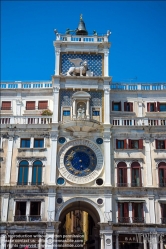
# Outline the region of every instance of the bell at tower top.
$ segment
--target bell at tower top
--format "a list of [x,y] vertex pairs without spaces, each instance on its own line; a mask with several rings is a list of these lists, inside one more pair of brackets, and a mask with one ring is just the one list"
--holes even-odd
[[83,20],[83,16],[82,18],[83,15],[81,13],[80,17],[80,21],[78,25],[78,28],[76,30],[76,35],[88,35],[88,33],[86,29],[85,24]]

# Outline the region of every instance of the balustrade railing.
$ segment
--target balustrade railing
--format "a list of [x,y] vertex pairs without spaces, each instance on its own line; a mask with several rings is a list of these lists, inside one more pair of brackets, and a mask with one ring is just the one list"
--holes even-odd
[[[160,119],[138,118],[127,118],[129,119],[123,118],[111,118],[111,122],[113,125],[114,126],[166,126],[166,118]],[[1,115],[0,120],[0,124],[51,124],[52,122],[52,116],[12,116],[6,117]],[[92,122],[98,124],[100,124],[100,122],[94,119],[84,118],[72,118],[65,121],[61,121],[62,124],[65,123],[73,121],[87,121]]]
[[119,187],[142,187],[143,186],[142,183],[136,183],[132,182],[134,183],[117,183],[116,186]]
[[18,180],[17,185],[20,186],[35,186],[42,185],[45,183],[43,182],[39,182],[41,181],[35,182],[25,182],[27,181],[19,182]]
[[36,117],[32,116],[10,116],[9,118],[3,117],[1,116],[0,120],[0,124],[14,124],[12,125],[21,124],[51,124],[52,122],[52,117],[48,116],[40,116]]

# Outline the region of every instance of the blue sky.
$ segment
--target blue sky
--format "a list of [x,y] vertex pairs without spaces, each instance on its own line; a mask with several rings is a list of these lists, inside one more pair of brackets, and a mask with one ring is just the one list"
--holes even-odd
[[[54,73],[54,54],[53,41],[55,37],[53,30],[57,28],[59,33],[65,33],[67,28],[73,29],[77,28],[80,14],[82,13],[85,24],[90,35],[95,29],[99,34],[105,34],[108,29],[112,32],[110,38],[111,46],[109,60],[109,73],[113,78],[113,82],[166,82],[166,1],[1,1],[1,81],[22,81],[51,80],[51,77]],[[136,76],[138,78],[133,80]]]

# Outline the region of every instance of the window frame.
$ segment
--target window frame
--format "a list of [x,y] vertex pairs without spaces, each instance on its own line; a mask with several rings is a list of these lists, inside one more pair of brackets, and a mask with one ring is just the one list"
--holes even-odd
[[[38,103],[38,110],[43,110],[48,109],[48,100],[39,100]],[[41,105],[41,106],[40,107],[40,105]],[[43,106],[42,107],[42,105],[43,105]]]
[[[22,160],[19,164],[18,174],[17,185],[28,185],[29,168],[29,162],[26,160]],[[26,162],[26,164],[22,164],[25,162]],[[20,180],[21,178],[21,182]]]
[[[11,110],[12,109],[12,102],[11,101],[3,101],[1,102],[1,110]],[[5,105],[6,105],[6,108]],[[7,103],[9,103],[7,104]],[[9,104],[9,105],[8,105]]]
[[[166,186],[166,163],[164,162],[160,162],[158,165],[158,175],[159,187],[163,187]],[[163,180],[161,183],[160,178],[160,171],[163,170],[163,175],[162,178],[163,176]]]
[[[122,111],[121,101],[115,101],[117,102],[113,101],[112,102],[112,111]],[[118,110],[114,110],[114,106],[117,105],[118,106]]]
[[[44,138],[34,138],[33,147],[34,148],[44,148]],[[35,141],[36,143],[38,139],[38,142],[41,141],[43,142],[43,146],[35,146]]]
[[[131,186],[134,187],[142,187],[142,180],[141,169],[141,165],[137,162],[133,162],[131,165]],[[136,169],[137,169],[139,174],[139,183],[137,183],[133,182],[133,170]]]
[[[126,187],[128,186],[127,171],[127,164],[124,162],[119,162],[117,165],[117,186],[120,187]],[[122,178],[121,176],[122,174]]]
[[[31,144],[31,139],[29,138],[21,138],[20,144],[20,148],[30,148]],[[22,146],[22,144],[23,140],[27,142],[28,140],[29,142],[29,146]]]
[[[41,161],[39,160],[37,160],[33,162],[32,170],[32,174],[31,185],[42,185],[42,179],[43,169],[43,165]],[[40,164],[36,164],[36,165],[34,164],[38,162],[40,162]],[[40,170],[42,172],[39,172],[39,168]],[[33,171],[37,170],[36,171],[36,172]],[[35,180],[33,179],[36,178]],[[40,182],[39,180],[40,177]]]

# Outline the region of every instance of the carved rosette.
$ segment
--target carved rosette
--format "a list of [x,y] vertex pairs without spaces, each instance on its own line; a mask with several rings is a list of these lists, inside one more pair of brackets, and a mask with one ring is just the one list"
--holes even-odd
[[[64,178],[73,183],[81,184],[85,184],[90,182],[96,179],[100,174],[102,170],[104,161],[103,162],[103,157],[102,153],[100,149],[96,144],[91,141],[88,140],[76,139],[65,144],[60,150],[58,156],[58,168],[60,173]],[[84,176],[76,176],[70,173],[66,168],[64,164],[64,157],[67,151],[71,148],[75,146],[79,146],[82,145],[90,148],[95,153],[97,160],[97,164],[93,172],[88,175]]]

